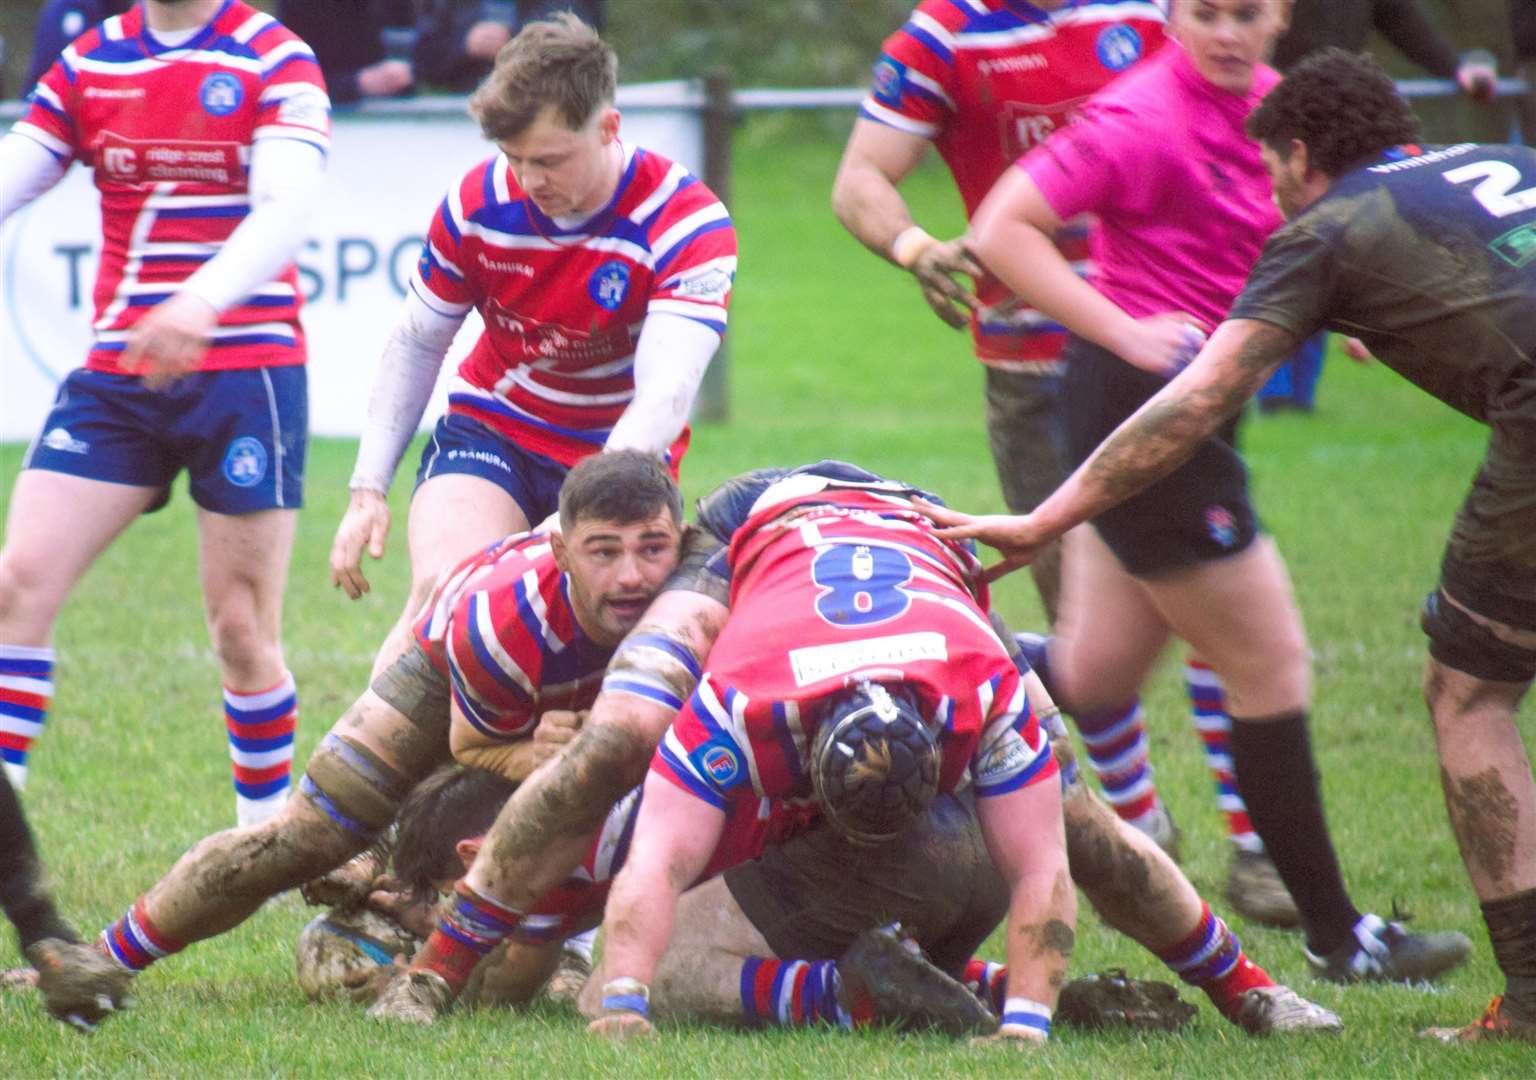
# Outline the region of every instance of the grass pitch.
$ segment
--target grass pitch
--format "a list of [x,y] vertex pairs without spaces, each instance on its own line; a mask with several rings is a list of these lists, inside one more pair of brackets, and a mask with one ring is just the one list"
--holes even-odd
[[[935,1037],[673,1028],[652,1044],[617,1047],[587,1039],[575,1015],[543,1006],[527,1014],[463,1013],[428,1031],[382,1028],[351,1007],[306,1005],[291,975],[292,942],[309,913],[295,896],[280,898],[231,935],[192,947],[140,979],[138,1008],[85,1039],[49,1020],[31,995],[0,995],[0,1076],[724,1075],[985,1076],[1028,1071],[1061,1076],[1520,1076],[1536,1072],[1536,1053],[1521,1047],[1445,1048],[1413,1038],[1420,1026],[1469,1021],[1501,984],[1443,812],[1430,728],[1417,690],[1423,647],[1415,610],[1433,581],[1442,539],[1481,450],[1483,432],[1390,374],[1331,359],[1317,417],[1251,421],[1244,434],[1263,517],[1289,558],[1317,660],[1313,732],[1336,844],[1357,904],[1387,914],[1396,901],[1428,927],[1462,928],[1477,944],[1471,963],[1435,988],[1336,988],[1308,976],[1296,936],[1233,922],[1257,962],[1345,1018],[1345,1037],[1258,1041],[1240,1035],[1205,1005],[1185,1036],[1144,1038],[1060,1032],[1045,1050],[975,1049]],[[698,428],[684,475],[690,499],[743,468],[840,456],[936,490],[962,509],[1001,509],[983,433],[981,375],[964,338],[933,320],[909,280],[861,250],[833,221],[826,201],[840,141],[818,122],[765,117],[740,130],[733,201],[743,256],[731,334],[732,421]],[[26,801],[67,913],[88,933],[116,917],[195,840],[234,822],[216,670],[201,623],[190,501],[180,492],[169,509],[138,522],[85,579],[58,625],[57,701],[35,755]],[[372,654],[401,605],[407,573],[402,544],[409,474],[395,490],[396,531],[385,563],[368,568],[376,591],[355,605],[328,586],[326,558],[355,450],[348,441],[314,443],[287,601],[288,658],[300,686],[299,763],[365,683]],[[1186,870],[1219,910],[1227,846],[1172,658],[1146,695],[1160,788],[1185,832]],[[1158,962],[1100,925],[1084,904],[1075,970],[1121,966],[1142,977],[1165,976]],[[924,167],[905,186],[920,219],[935,233],[959,230],[959,210],[940,168]],[[1040,625],[1026,574],[1002,583],[998,603],[1016,626]],[[0,446],[0,500],[9,495],[23,448]],[[19,962],[9,933],[0,944],[0,966]]]

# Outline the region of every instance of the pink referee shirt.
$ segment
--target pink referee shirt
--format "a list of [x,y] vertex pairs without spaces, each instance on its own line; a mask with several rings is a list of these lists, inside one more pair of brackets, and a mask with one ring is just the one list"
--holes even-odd
[[1181,310],[1215,325],[1225,318],[1269,234],[1281,223],[1257,146],[1242,130],[1246,117],[1281,77],[1272,68],[1260,66],[1249,94],[1241,96],[1215,86],[1197,72],[1184,49],[1173,42],[1092,98],[1069,124],[1019,161],[1062,221],[1087,211],[1097,215],[1101,225],[1094,242],[1094,286],[1133,317]]

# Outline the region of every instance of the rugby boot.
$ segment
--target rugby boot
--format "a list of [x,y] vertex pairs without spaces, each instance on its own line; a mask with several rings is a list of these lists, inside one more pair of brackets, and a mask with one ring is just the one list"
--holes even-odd
[[1233,909],[1251,921],[1264,925],[1281,928],[1294,928],[1301,924],[1300,913],[1271,860],[1264,852],[1234,848],[1225,889],[1225,896]]
[[544,995],[550,1002],[565,1003],[575,1003],[580,992],[592,972],[592,962],[577,952],[563,949],[556,969],[545,986]]
[[898,929],[890,927],[864,931],[835,965],[840,980],[839,1001],[856,1026],[883,1024],[911,1030],[937,1030],[950,1035],[987,1034],[997,1031],[998,1019],[969,989],[916,954],[900,940]]
[[453,1006],[453,993],[446,980],[433,972],[413,969],[389,983],[366,1014],[373,1019],[424,1026],[432,1025]]
[[1264,1036],[1274,1034],[1304,1032],[1333,1033],[1343,1030],[1342,1021],[1335,1013],[1302,997],[1285,985],[1249,988],[1243,995],[1234,1022],[1250,1034]]
[[1408,933],[1398,922],[1385,922],[1374,914],[1365,914],[1354,927],[1354,938],[1326,956],[1320,956],[1304,948],[1304,952],[1315,974],[1322,978],[1339,983],[1366,981],[1423,981],[1432,980],[1464,963],[1471,951],[1471,940],[1459,932]]
[[26,950],[26,956],[38,973],[37,985],[49,1014],[81,1031],[92,1031],[99,1022],[115,1010],[130,1007],[133,973],[115,961],[96,945],[72,942],[51,938],[36,942]]
[[1154,809],[1129,822],[1134,827],[1148,836],[1176,863],[1181,862],[1181,848],[1182,834],[1165,805],[1159,802]]
[[1526,1012],[1501,995],[1494,997],[1481,1016],[1474,1022],[1463,1027],[1431,1027],[1419,1032],[1422,1037],[1433,1038],[1446,1043],[1465,1043],[1507,1040],[1521,1041],[1536,1045],[1536,1011]]

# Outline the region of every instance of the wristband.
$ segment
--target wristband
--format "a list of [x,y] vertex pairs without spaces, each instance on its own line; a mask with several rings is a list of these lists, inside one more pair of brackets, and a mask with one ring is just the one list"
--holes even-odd
[[626,977],[612,979],[603,986],[601,1004],[603,1011],[630,1012],[649,1019],[649,988],[637,979]]
[[1040,1003],[1021,997],[1008,997],[1005,1002],[1000,1025],[1002,1029],[1013,1028],[1024,1028],[1037,1032],[1043,1037],[1050,1036],[1052,1009]]
[[891,243],[891,254],[895,262],[904,269],[910,270],[922,253],[935,243],[936,239],[919,226],[914,224],[897,235]]

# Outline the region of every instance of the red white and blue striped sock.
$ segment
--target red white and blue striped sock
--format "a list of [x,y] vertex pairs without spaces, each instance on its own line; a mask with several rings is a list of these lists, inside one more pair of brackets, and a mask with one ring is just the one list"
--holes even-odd
[[411,966],[413,970],[431,971],[444,979],[457,995],[467,983],[476,965],[501,941],[517,929],[524,915],[479,892],[462,880],[455,887],[454,893],[441,910],[438,924],[416,955]]
[[749,1025],[809,1026],[821,1023],[848,1028],[854,1026],[854,1017],[837,1001],[840,982],[835,961],[800,961],[753,957],[743,962],[739,985],[744,1018]]
[[137,973],[158,960],[182,950],[184,946],[158,931],[147,916],[142,895],[123,917],[102,931],[100,942],[105,952],[126,968]]
[[1237,937],[1203,901],[1199,922],[1190,934],[1170,948],[1159,951],[1158,955],[1181,980],[1204,991],[1218,1010],[1229,1019],[1234,1019],[1241,1006],[1242,995],[1250,989],[1274,985],[1273,981],[1263,969],[1248,960]]
[[1003,1013],[1007,995],[1007,979],[1008,969],[1006,965],[973,958],[968,962],[961,982],[1000,1017]]
[[1211,668],[1191,658],[1185,663],[1184,676],[1195,725],[1203,744],[1206,763],[1215,782],[1218,807],[1226,819],[1231,840],[1237,848],[1249,851],[1263,851],[1263,845],[1249,818],[1246,805],[1237,790],[1230,753],[1231,719],[1227,712],[1224,691],[1219,678]]
[[33,742],[41,732],[53,694],[52,671],[56,654],[51,647],[0,645],[0,760],[13,787],[20,791],[26,785],[28,753]]
[[1154,781],[1142,709],[1138,699],[1123,707],[1073,715],[1086,747],[1090,765],[1100,782],[1106,800],[1123,820],[1134,823],[1158,809],[1160,804]]
[[290,673],[274,687],[255,693],[241,693],[224,688],[224,705],[236,800],[238,824],[243,827],[266,821],[280,812],[290,792],[294,737],[297,720],[296,686]]

